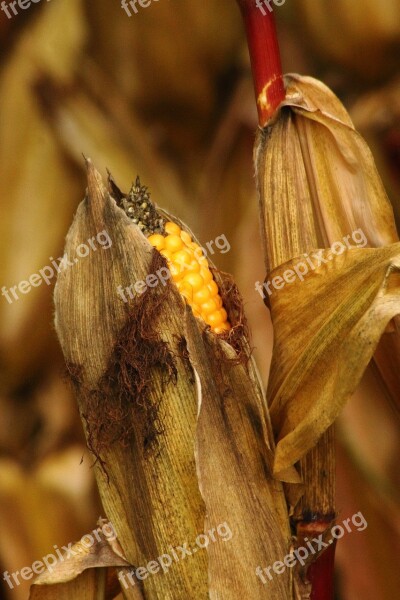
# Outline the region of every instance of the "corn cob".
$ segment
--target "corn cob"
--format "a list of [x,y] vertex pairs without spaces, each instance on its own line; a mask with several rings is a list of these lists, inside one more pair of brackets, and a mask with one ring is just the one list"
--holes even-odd
[[202,318],[211,328],[214,333],[219,334],[229,331],[231,328],[217,284],[214,279],[207,260],[201,247],[193,241],[189,233],[181,229],[179,225],[162,217],[151,200],[146,186],[141,185],[139,176],[127,196],[121,192],[110,175],[109,180],[109,185],[118,204],[132,221],[139,227],[152,246],[158,250],[165,258],[173,280],[181,294],[196,316]]
[[231,329],[218,288],[202,249],[197,243],[193,242],[191,236],[174,222],[166,222],[164,226],[165,236],[161,234],[153,234],[148,237],[148,241],[163,255],[166,260],[174,282],[181,294],[192,309],[195,316],[200,317],[209,325],[214,333],[219,334]]

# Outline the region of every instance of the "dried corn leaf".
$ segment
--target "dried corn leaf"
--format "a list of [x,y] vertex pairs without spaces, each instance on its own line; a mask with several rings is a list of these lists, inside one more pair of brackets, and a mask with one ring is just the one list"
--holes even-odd
[[[400,266],[400,244],[394,244],[388,247],[377,249],[350,249],[337,256],[331,250],[318,252],[323,264],[314,269],[303,280],[297,279],[271,295],[271,306],[275,335],[274,353],[268,392],[272,421],[277,441],[274,471],[278,477],[308,452],[337,417],[345,402],[354,391],[388,322],[400,311],[400,291],[397,271]],[[302,260],[300,256],[273,271],[272,276],[279,276]],[[295,481],[284,477],[289,482]]]
[[[55,564],[51,571],[47,570],[37,577],[31,588],[29,600],[69,600],[73,598],[77,600],[112,600],[120,591],[115,571],[116,567],[129,568],[129,563],[123,558],[117,540],[110,541],[99,529],[93,544],[89,547],[79,542],[71,546],[70,551],[71,556]],[[137,600],[138,596],[132,590],[127,592],[126,598]]]

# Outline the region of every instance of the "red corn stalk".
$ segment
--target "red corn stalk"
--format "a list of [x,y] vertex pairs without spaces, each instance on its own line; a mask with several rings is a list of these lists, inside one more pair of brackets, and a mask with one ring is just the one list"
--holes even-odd
[[285,97],[280,54],[272,8],[267,6],[260,0],[237,0],[241,11],[245,26],[253,76],[259,121],[259,126],[264,127]]
[[316,562],[311,564],[307,572],[307,577],[310,582],[312,587],[311,600],[331,600],[334,596],[334,582],[333,578],[336,542],[334,543],[320,556]]
[[[307,570],[307,579],[311,585],[311,591],[310,600],[332,600],[334,596],[334,565],[336,545],[336,540],[332,537],[329,541],[329,547],[320,555],[316,561],[311,563]],[[310,522],[304,521],[297,524],[297,528],[298,546],[306,546],[306,542],[324,534],[331,523],[323,519],[322,520]]]

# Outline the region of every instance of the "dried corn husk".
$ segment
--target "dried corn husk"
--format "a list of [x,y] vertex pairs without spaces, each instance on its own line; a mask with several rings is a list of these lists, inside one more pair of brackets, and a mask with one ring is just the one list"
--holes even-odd
[[296,256],[313,249],[326,247],[359,229],[363,230],[370,246],[381,246],[396,242],[398,238],[394,222],[392,208],[384,190],[371,154],[362,137],[356,132],[346,111],[335,95],[324,84],[312,78],[289,74],[286,78],[286,99],[282,110],[274,123],[259,133],[255,151],[267,266],[268,271]]
[[[205,322],[194,318],[173,283],[155,288],[125,306],[117,295],[118,285],[125,287],[153,272],[163,263],[139,229],[116,204],[103,185],[100,176],[88,163],[89,186],[87,198],[79,207],[65,244],[67,255],[74,263],[77,246],[99,231],[106,230],[112,241],[110,248],[94,252],[60,273],[55,292],[57,332],[76,387],[80,409],[90,447],[97,457],[97,480],[107,516],[114,525],[125,556],[131,565],[142,566],[174,547],[195,540],[198,534],[222,523],[232,524],[232,539],[209,544],[207,551],[178,562],[162,576],[149,577],[143,582],[146,599],[161,597],[172,600],[202,597],[240,599],[246,591],[254,598],[264,598],[263,586],[254,573],[254,560],[265,566],[288,553],[290,538],[285,501],[281,484],[272,479],[273,440],[265,403],[250,354],[242,305],[237,291],[230,278],[215,273],[233,328],[224,338],[205,331]],[[271,598],[281,598],[290,593],[290,572],[270,583]]]
[[[78,244],[106,229],[112,241],[111,248],[98,251],[60,274],[56,289],[56,327],[66,359],[79,391],[80,409],[93,450],[102,458],[96,469],[102,501],[110,521],[114,523],[121,544],[130,563],[141,566],[163,554],[170,545],[177,546],[188,540],[194,540],[203,527],[204,510],[197,484],[193,451],[193,440],[197,408],[193,383],[188,376],[185,362],[179,358],[180,322],[184,313],[184,305],[177,290],[156,288],[152,304],[145,297],[138,302],[130,315],[117,293],[118,286],[127,287],[154,271],[153,250],[141,232],[115,204],[102,184],[100,177],[89,164],[89,196],[80,206],[67,238],[66,251],[73,261]],[[183,598],[191,589],[206,590],[206,556],[199,552],[190,563],[183,561],[162,577],[151,577],[146,582],[152,594],[160,594],[163,588],[166,598]],[[120,363],[112,364],[113,348],[120,343]],[[165,338],[153,330],[158,312],[158,327],[167,334]],[[168,310],[158,311],[163,298],[166,293],[171,301],[162,303]],[[156,439],[161,430],[165,432],[160,450]],[[146,404],[141,404],[140,394],[148,389]],[[189,575],[194,565],[199,577]],[[113,377],[126,379],[113,384]],[[101,438],[96,436],[104,427]],[[171,383],[176,380],[177,389]]]

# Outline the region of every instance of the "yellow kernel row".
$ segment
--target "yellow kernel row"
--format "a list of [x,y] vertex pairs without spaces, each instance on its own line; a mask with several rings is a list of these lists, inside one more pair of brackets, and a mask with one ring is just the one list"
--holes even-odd
[[159,234],[154,234],[148,237],[148,241],[165,257],[173,279],[182,295],[191,307],[195,315],[202,318],[216,334],[231,330],[231,328],[217,285],[201,248],[197,243],[193,242],[191,236],[180,228],[176,223],[166,222],[165,227],[166,236]]

